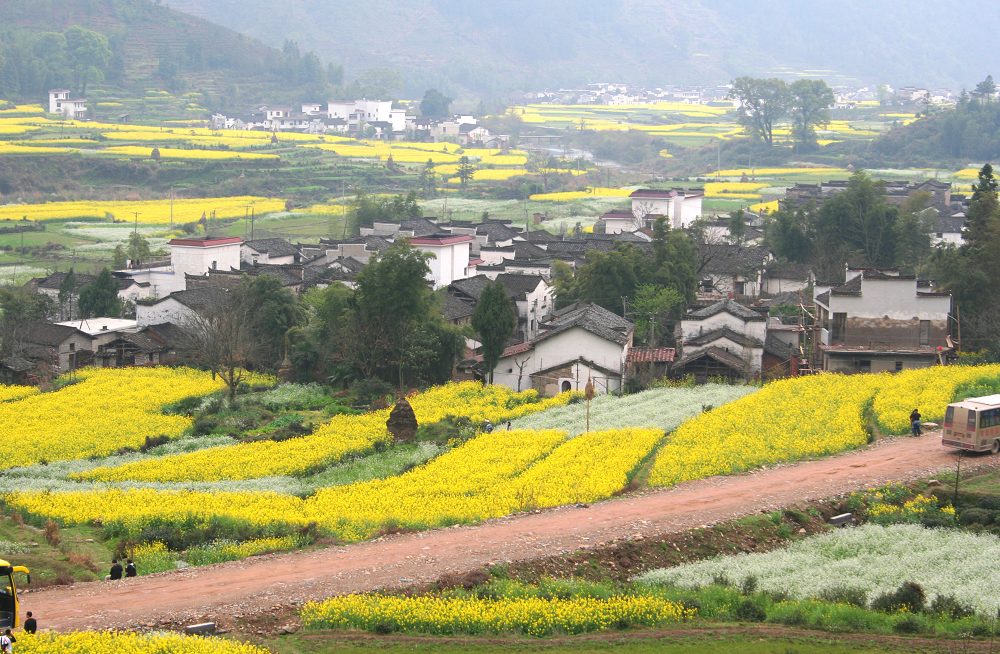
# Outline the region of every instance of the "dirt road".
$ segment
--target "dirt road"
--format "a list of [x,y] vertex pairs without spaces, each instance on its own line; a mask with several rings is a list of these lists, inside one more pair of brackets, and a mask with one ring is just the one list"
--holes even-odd
[[[917,439],[903,438],[884,441],[871,448],[821,460],[781,466],[737,476],[711,478],[582,507],[568,507],[492,521],[480,525],[393,536],[350,546],[270,556],[116,582],[97,582],[28,593],[23,599],[23,610],[32,610],[46,628],[60,630],[103,628],[136,628],[176,622],[213,621],[226,624],[236,618],[268,612],[289,605],[333,595],[431,581],[446,573],[463,572],[496,562],[530,559],[640,536],[649,537],[724,521],[735,517],[842,494],[878,483],[926,476],[955,465],[955,455],[941,447],[939,433],[933,432]],[[966,457],[962,469],[996,464],[996,456]]]

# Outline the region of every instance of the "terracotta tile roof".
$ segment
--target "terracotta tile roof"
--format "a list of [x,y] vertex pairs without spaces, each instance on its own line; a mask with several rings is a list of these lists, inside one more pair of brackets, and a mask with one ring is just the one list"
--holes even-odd
[[675,361],[676,351],[674,348],[664,348],[631,348],[628,353],[626,359],[626,363],[644,363],[648,362],[657,363],[667,363]]

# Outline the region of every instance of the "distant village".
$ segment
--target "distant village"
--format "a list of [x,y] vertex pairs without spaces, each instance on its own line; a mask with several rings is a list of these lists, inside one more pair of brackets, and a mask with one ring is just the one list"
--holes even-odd
[[[350,287],[370,260],[401,238],[430,257],[428,283],[443,292],[443,316],[456,326],[469,324],[481,293],[492,280],[502,283],[518,312],[517,330],[493,372],[494,381],[518,390],[533,388],[546,395],[583,387],[591,379],[600,392],[618,392],[632,379],[651,379],[664,376],[744,380],[806,374],[819,370],[848,371],[902,370],[944,361],[954,351],[947,324],[952,299],[925,280],[893,270],[856,269],[846,261],[843,280],[819,280],[808,266],[777,262],[763,242],[762,217],[748,213],[745,233],[738,238],[731,236],[726,221],[701,221],[702,195],[691,191],[640,189],[633,192],[625,207],[607,212],[590,233],[553,234],[535,225],[488,218],[479,223],[419,218],[362,228],[359,236],[301,245],[279,238],[202,237],[178,238],[169,241],[169,258],[131,263],[113,274],[120,296],[135,317],[78,319],[72,296],[60,304],[56,321],[26,327],[21,351],[0,362],[0,374],[7,382],[30,381],[41,369],[62,373],[85,365],[118,366],[177,362],[185,325],[201,312],[209,311],[243,276],[272,275],[297,295],[312,287],[342,284]],[[651,252],[654,222],[662,218],[674,229],[700,228],[697,300],[676,325],[675,348],[645,347],[634,341],[635,322],[594,304],[575,304],[557,310],[552,279],[554,263],[582,266],[589,251],[609,251],[624,243]],[[938,221],[938,243],[961,243],[966,198],[951,193],[948,184],[928,182],[888,186],[889,201],[899,203],[916,193],[930,193],[932,201],[926,210]],[[845,190],[843,181],[812,185],[800,184],[788,190],[785,204],[813,202]],[[455,379],[486,378],[478,343],[469,338],[464,359],[454,368]],[[65,292],[66,272],[31,280],[27,287],[58,300]],[[74,293],[94,279],[76,274]]]

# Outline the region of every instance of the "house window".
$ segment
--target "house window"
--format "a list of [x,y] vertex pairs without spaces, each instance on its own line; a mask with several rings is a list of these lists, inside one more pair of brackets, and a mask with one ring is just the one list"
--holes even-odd
[[903,370],[903,362],[901,361],[896,361],[895,364],[895,372],[899,372]]
[[69,350],[72,351],[70,352],[75,351],[75,346],[76,344],[71,342],[69,345]]
[[940,232],[936,233],[937,238],[943,238],[944,235],[943,232]]
[[213,270],[217,268],[217,261],[215,261],[213,260],[211,264],[211,269],[213,269]]
[[871,371],[871,360],[858,360],[857,365],[859,372],[870,373]]
[[745,286],[746,282],[742,281],[734,281],[734,290],[736,294],[741,295],[745,295]]
[[561,384],[561,391],[563,392],[567,392],[573,389],[570,381],[568,381],[564,380]]
[[930,335],[930,320],[921,320],[919,323],[919,345],[924,346],[929,345]]
[[841,342],[844,340],[846,333],[846,313],[833,313],[833,326],[831,338],[832,342]]

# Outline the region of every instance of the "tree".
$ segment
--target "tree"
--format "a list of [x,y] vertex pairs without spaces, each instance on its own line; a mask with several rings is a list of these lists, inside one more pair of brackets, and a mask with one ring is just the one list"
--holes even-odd
[[734,243],[741,243],[745,240],[746,236],[747,221],[743,209],[738,209],[730,213],[727,223],[729,238]]
[[472,178],[476,169],[465,154],[460,157],[458,169],[456,174],[460,181],[460,185],[464,188]]
[[74,25],[65,31],[67,57],[73,72],[76,88],[85,96],[89,81],[102,81],[112,54],[108,39],[102,34]]
[[501,354],[514,333],[517,323],[516,310],[502,283],[494,281],[486,286],[482,292],[472,317],[472,326],[482,344],[485,370],[488,370],[489,383],[493,384],[493,373]]
[[789,86],[791,114],[794,138],[799,145],[809,149],[816,147],[816,126],[828,123],[830,119],[829,108],[835,103],[835,97],[832,90],[823,80],[812,80],[800,79]]
[[131,267],[136,268],[140,266],[143,261],[148,261],[151,256],[151,250],[148,242],[138,231],[132,231],[129,236],[126,251],[127,256],[131,263]]
[[257,355],[260,344],[256,341],[253,326],[253,307],[246,303],[241,293],[231,291],[223,293],[220,301],[213,307],[188,319],[182,326],[187,336],[186,350],[190,357],[198,364],[219,375],[227,386],[230,403],[234,400],[238,386],[246,374],[246,369]]
[[272,275],[265,274],[244,279],[238,291],[240,301],[254,308],[250,325],[254,339],[257,345],[250,363],[256,367],[276,369],[285,356],[285,340],[289,330],[298,324],[301,315],[295,296],[287,289],[283,287],[279,279]]
[[684,297],[675,289],[648,284],[644,284],[638,288],[632,303],[632,312],[634,317],[636,337],[648,345],[653,346],[672,341],[672,323],[683,311],[687,304]]
[[76,276],[73,268],[70,268],[61,281],[58,292],[59,314],[61,319],[66,320],[72,320],[73,311],[73,307],[75,303],[77,290],[76,285]]
[[94,281],[82,287],[78,300],[79,314],[81,318],[102,317],[120,317],[122,310],[122,303],[118,295],[118,290],[110,271],[108,268],[103,268]]
[[[795,262],[804,263],[811,260],[813,253],[813,244],[809,234],[810,224],[806,211],[802,209],[794,210],[780,209],[768,217],[765,226],[765,240],[768,246],[779,259]],[[843,265],[842,261],[837,265]]]
[[678,230],[671,230],[664,217],[660,216],[654,224],[652,245],[654,254],[651,281],[659,286],[675,289],[689,304],[695,299],[698,281],[697,273],[698,267],[698,256],[695,244],[687,234]]
[[426,90],[423,98],[420,104],[420,112],[422,116],[433,118],[447,118],[450,114],[450,105],[453,100],[434,88]]
[[434,167],[433,160],[429,158],[421,170],[420,179],[420,186],[425,199],[434,197],[435,192],[435,187],[437,176]]
[[898,217],[894,226],[896,249],[896,266],[909,273],[917,273],[931,254],[931,234],[936,216],[935,210],[928,208],[932,195],[927,192],[920,192],[906,199],[900,208]]
[[427,281],[430,270],[427,263],[431,255],[420,252],[405,242],[398,242],[374,257],[358,275],[355,293],[351,300],[348,354],[363,378],[379,376],[388,381],[395,377],[402,386],[404,350],[419,324],[430,316],[433,306],[433,295]]
[[775,124],[787,114],[790,104],[790,95],[787,85],[779,79],[757,79],[749,77],[741,77],[734,80],[729,96],[738,101],[738,120],[748,131],[752,139],[759,141],[770,147],[773,143],[773,132]]
[[836,252],[845,245],[853,252],[861,256],[868,267],[891,267],[895,261],[894,229],[898,211],[886,201],[883,183],[874,181],[863,171],[858,171],[851,176],[846,190],[826,201],[820,209],[816,234],[817,250],[826,253]]
[[984,80],[977,84],[972,94],[977,101],[983,104],[991,104],[996,93],[997,87],[991,75],[988,75]]
[[128,256],[121,244],[117,244],[112,255],[112,265],[114,269],[121,270],[126,267],[128,260]]
[[31,323],[46,321],[53,310],[53,304],[51,299],[48,295],[34,292],[22,287],[5,287],[0,289],[0,353],[6,356],[17,353],[22,349],[24,339]]

